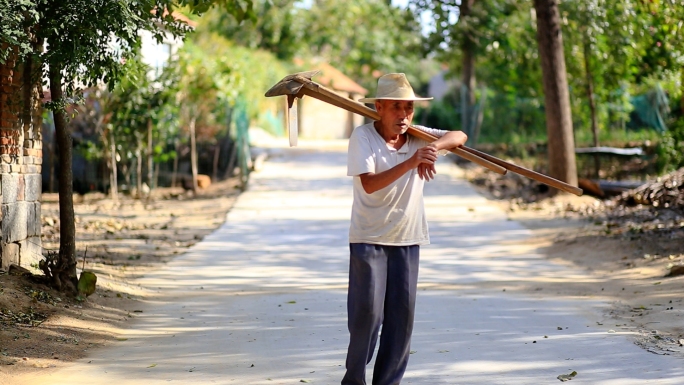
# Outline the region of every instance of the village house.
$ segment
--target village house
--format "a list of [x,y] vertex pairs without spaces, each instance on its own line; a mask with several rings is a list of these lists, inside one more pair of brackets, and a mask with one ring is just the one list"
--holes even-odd
[[[364,118],[361,116],[311,97],[305,97],[298,101],[299,116],[298,123],[299,137],[305,139],[338,139],[349,138],[354,128],[364,123]],[[321,71],[312,80],[349,98],[355,100],[365,97],[368,91],[360,85],[329,64],[324,62],[307,65],[301,61],[295,62],[303,71],[316,70]]]

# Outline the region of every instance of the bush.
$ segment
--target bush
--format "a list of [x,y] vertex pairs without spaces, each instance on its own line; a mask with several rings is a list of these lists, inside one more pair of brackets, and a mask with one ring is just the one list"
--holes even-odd
[[453,131],[461,128],[460,108],[444,100],[432,101],[427,108],[418,108],[414,122],[429,127],[440,129]]
[[656,148],[657,161],[656,162],[658,173],[665,173],[684,167],[684,117],[681,117],[670,124],[667,132],[663,135]]

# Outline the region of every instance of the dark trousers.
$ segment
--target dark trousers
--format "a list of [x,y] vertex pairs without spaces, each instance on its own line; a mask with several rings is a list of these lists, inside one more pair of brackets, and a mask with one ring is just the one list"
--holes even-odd
[[382,331],[373,374],[372,385],[396,385],[400,383],[406,369],[410,352],[410,341],[413,327],[419,258],[419,246],[388,246],[358,243],[351,243],[350,248],[350,264],[348,298],[348,325],[350,337],[346,363],[346,372],[341,385],[365,385],[366,366],[371,361],[381,327]]

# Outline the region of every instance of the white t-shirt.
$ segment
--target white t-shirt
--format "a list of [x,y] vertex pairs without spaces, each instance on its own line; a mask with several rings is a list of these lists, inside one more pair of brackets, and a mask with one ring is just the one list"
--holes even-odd
[[[388,170],[410,158],[418,149],[426,146],[428,142],[409,135],[405,144],[398,150],[390,147],[376,130],[372,122],[355,128],[349,140],[348,151],[348,176],[353,176],[353,203],[349,236],[349,243],[366,243],[399,246],[429,244],[428,227],[423,204],[423,191],[424,181],[418,176],[417,169],[411,170],[386,187],[368,195],[364,190],[359,175],[371,172],[376,174]],[[418,128],[439,137],[443,136],[447,131],[418,126]]]

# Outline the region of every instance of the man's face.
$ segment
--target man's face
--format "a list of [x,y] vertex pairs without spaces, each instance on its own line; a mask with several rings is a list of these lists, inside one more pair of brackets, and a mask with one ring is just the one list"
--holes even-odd
[[398,134],[404,133],[408,128],[412,121],[414,114],[414,101],[377,100],[376,103],[376,109],[379,115],[382,126],[391,133]]

